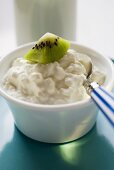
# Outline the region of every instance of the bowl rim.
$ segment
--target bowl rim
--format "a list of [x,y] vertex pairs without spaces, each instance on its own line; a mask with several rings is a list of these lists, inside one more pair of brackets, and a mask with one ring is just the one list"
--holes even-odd
[[[66,109],[70,110],[72,108],[79,108],[83,106],[85,107],[86,106],[93,104],[93,102],[91,98],[89,96],[88,98],[81,101],[74,102],[72,103],[64,104],[52,105],[44,104],[40,104],[32,103],[18,99],[12,96],[11,96],[0,87],[0,92],[1,96],[2,96],[7,100],[11,101],[16,104],[18,104],[24,107],[35,109],[45,110],[46,111],[47,109],[51,111],[52,109],[52,111],[56,109],[57,110],[62,110]],[[76,46],[80,47],[97,54],[101,56],[102,58],[106,60],[109,65],[112,72],[113,74],[114,72],[114,68],[112,67],[114,67],[112,62],[109,58],[102,55],[98,52],[91,48],[87,47],[84,45],[82,45],[74,41],[70,41],[71,44],[74,45],[78,45]],[[36,43],[36,41],[32,42],[31,42],[21,45],[5,55],[1,58],[0,63],[4,61],[7,57],[8,56],[17,51],[23,48],[25,48],[31,45]],[[113,88],[114,78],[113,78],[114,76],[113,75],[111,81],[107,83],[106,89],[110,89],[109,90]]]

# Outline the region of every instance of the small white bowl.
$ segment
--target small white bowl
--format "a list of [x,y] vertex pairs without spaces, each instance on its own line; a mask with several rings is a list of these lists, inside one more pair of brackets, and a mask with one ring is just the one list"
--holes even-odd
[[[90,98],[85,100],[70,104],[52,105],[48,105],[34,104],[19,100],[13,97],[8,95],[0,86],[0,93],[6,100],[12,112],[15,122],[16,125],[21,132],[27,136],[33,139],[44,142],[53,143],[62,143],[72,141],[81,137],[87,133],[93,126],[95,123],[98,111],[98,109]],[[103,56],[91,49],[75,43],[76,42],[71,42],[71,48],[76,50],[79,52],[84,53],[88,55],[92,58],[93,63],[102,71],[104,72],[106,76],[106,80],[104,84],[105,88],[111,91],[113,87],[114,78],[113,65],[111,61],[107,58]],[[35,42],[34,42],[27,44],[20,47],[3,57],[0,62],[0,85],[5,73],[6,73],[9,68],[13,60],[18,57],[23,57],[24,54],[30,49],[34,46]]]

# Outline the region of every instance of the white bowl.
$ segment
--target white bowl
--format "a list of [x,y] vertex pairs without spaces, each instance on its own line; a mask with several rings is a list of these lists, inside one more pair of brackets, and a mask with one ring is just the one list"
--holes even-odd
[[[0,93],[6,100],[12,112],[15,122],[16,125],[21,132],[27,136],[33,139],[44,142],[53,143],[62,143],[71,141],[79,138],[86,134],[93,126],[95,123],[98,111],[98,109],[90,98],[82,101],[70,104],[52,105],[48,105],[34,104],[19,100],[11,96],[9,96],[0,86]],[[73,42],[71,42],[71,47],[79,52],[85,53],[91,57],[93,62],[98,68],[104,72],[106,76],[106,80],[104,84],[105,88],[111,91],[113,87],[114,78],[113,69],[113,65],[111,61],[93,50],[83,46],[77,44]],[[23,57],[24,54],[30,49],[34,46],[35,42],[21,46],[12,52],[3,57],[1,61],[0,62],[0,85],[4,76],[11,64],[14,59],[18,57]]]

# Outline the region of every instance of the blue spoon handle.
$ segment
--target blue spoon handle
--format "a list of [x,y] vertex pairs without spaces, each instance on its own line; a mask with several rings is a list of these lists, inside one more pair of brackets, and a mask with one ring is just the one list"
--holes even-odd
[[101,86],[99,86],[96,82],[92,82],[90,86],[92,90],[91,89],[91,93],[90,93],[92,98],[96,104],[108,120],[112,125],[114,128],[114,95],[111,93],[107,91]]

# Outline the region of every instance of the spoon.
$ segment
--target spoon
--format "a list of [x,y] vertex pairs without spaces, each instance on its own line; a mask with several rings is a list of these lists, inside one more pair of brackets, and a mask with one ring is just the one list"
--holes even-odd
[[111,124],[114,128],[114,95],[106,90],[105,88],[101,86],[97,83],[92,81],[91,77],[93,66],[91,59],[86,55],[82,55],[78,54],[80,56],[77,56],[78,59],[81,64],[85,67],[86,71],[86,79],[84,83],[84,86],[87,92],[91,97],[95,103],[99,108]]
[[89,84],[85,86],[87,86],[86,89],[88,93],[91,97],[95,103],[99,108],[102,112],[112,125],[114,128],[114,95],[106,90],[106,89],[101,86],[100,86],[95,82],[90,83],[91,82],[85,82]]
[[109,92],[103,87],[99,85],[99,84],[95,82],[91,82],[90,78],[88,77],[91,75],[92,71],[92,65],[91,68],[88,75],[87,74],[87,79],[84,84],[85,87],[87,92],[91,97],[95,103],[97,105],[104,115],[106,117],[113,127],[114,127],[114,94],[113,94]]

